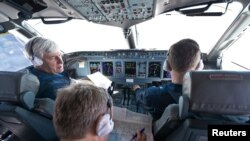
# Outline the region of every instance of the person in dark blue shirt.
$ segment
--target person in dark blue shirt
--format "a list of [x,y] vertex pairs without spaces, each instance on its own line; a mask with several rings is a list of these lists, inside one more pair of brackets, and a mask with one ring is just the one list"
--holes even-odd
[[29,57],[29,58],[33,64],[33,66],[29,68],[30,72],[37,76],[40,82],[40,86],[37,94],[37,98],[50,98],[54,100],[56,97],[56,93],[59,88],[62,88],[70,84],[71,79],[63,72],[64,70],[62,55],[63,55],[58,46],[54,41],[41,37],[34,37],[28,41],[25,46],[26,51]]
[[169,50],[168,53],[166,61],[166,69],[170,72],[171,76],[171,82],[165,84],[157,87],[155,86],[150,87],[145,89],[141,89],[139,85],[134,85],[132,89],[133,90],[135,91],[136,97],[137,102],[152,115],[154,121],[158,120],[161,116],[165,109],[169,104],[178,103],[178,100],[182,93],[182,88],[183,78],[186,72],[193,70],[202,69],[203,69],[203,64],[201,58],[201,52],[199,46],[197,42],[191,39],[183,39],[172,45]]

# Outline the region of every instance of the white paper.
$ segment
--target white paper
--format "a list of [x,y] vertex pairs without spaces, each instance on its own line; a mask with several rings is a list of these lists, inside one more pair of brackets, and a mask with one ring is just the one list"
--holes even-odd
[[125,108],[115,107],[114,105],[113,109],[113,113],[114,129],[109,136],[109,137],[108,141],[130,141],[133,136],[136,132],[138,130],[145,128],[144,134],[145,132],[147,139],[147,141],[153,141],[152,126],[152,118],[151,116],[139,113],[138,113],[128,110]]
[[94,73],[86,76],[96,85],[96,86],[101,87],[107,90],[111,85],[112,81],[110,80],[101,73],[100,72],[96,72]]

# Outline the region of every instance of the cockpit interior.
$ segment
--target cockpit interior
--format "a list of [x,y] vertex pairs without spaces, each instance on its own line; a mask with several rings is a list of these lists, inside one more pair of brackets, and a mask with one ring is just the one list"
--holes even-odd
[[[159,87],[172,82],[172,72],[167,69],[167,61],[169,54],[169,50],[172,44],[182,39],[187,38],[195,39],[200,45],[201,55],[200,60],[203,70],[188,72],[183,80],[183,93],[176,103],[167,107],[159,120],[151,122],[143,121],[151,130],[142,128],[140,132],[144,132],[156,141],[204,141],[211,140],[210,136],[212,127],[207,125],[225,125],[225,131],[228,124],[236,123],[227,120],[209,121],[200,119],[200,115],[214,114],[219,117],[226,115],[230,115],[229,119],[234,119],[236,115],[245,115],[249,118],[250,112],[248,102],[249,83],[250,69],[248,48],[250,35],[249,29],[250,23],[250,0],[0,0],[0,140],[5,141],[59,141],[52,124],[55,100],[47,98],[42,99],[36,98],[40,84],[38,78],[29,75],[28,69],[34,65],[25,51],[25,44],[35,36],[48,38],[54,40],[60,48],[64,70],[72,80],[89,80],[90,76],[99,73],[110,81],[107,91],[112,98],[114,106],[122,109],[120,115],[125,113],[131,117],[132,125],[138,125],[132,120],[137,120],[136,116],[152,119],[148,109],[138,103],[133,86],[138,85],[142,88]],[[113,136],[107,141],[125,141],[125,139]],[[127,131],[129,138],[133,135],[134,131],[123,128]],[[97,81],[104,84],[104,80],[100,77]],[[243,124],[249,126],[250,120]],[[119,130],[115,127],[113,135]],[[196,117],[191,113],[199,113]],[[234,125],[231,129],[238,129]],[[240,128],[246,130],[250,129]]]

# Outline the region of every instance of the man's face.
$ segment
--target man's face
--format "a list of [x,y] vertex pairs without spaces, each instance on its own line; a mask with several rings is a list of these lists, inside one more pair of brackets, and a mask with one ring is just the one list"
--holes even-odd
[[43,63],[40,67],[40,69],[48,73],[53,73],[51,74],[60,73],[64,71],[62,56],[63,55],[61,51],[60,52],[59,50],[54,52],[48,53],[44,53],[43,56],[42,61],[43,59]]

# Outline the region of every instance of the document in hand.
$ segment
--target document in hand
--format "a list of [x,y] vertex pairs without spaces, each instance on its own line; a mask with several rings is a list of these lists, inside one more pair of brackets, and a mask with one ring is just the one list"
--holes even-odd
[[86,76],[96,85],[96,86],[101,87],[107,90],[109,86],[110,88],[112,81],[110,80],[105,76],[101,73],[100,72],[96,72],[94,73]]
[[153,141],[152,126],[152,117],[148,115],[143,114],[134,112],[129,110],[125,108],[115,107],[114,105],[113,110],[114,129],[115,130],[113,130],[109,136],[109,137],[108,141],[130,141],[131,139],[135,134],[137,130],[138,130],[145,129],[143,130],[146,135],[147,139],[147,141]]

